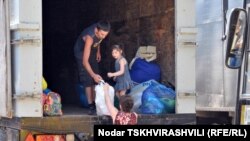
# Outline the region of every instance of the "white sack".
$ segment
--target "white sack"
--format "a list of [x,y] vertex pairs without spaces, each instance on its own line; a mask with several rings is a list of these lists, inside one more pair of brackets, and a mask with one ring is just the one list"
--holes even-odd
[[[110,114],[106,105],[105,100],[104,90],[103,87],[104,87],[103,83],[101,83],[95,86],[96,98],[95,96],[96,109],[97,115],[110,115]],[[114,89],[111,85],[109,88],[109,96],[111,100],[111,101],[114,105]]]

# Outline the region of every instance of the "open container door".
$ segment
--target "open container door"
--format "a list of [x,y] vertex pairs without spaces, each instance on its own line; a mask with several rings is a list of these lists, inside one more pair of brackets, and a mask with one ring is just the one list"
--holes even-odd
[[12,112],[11,114],[12,106],[11,94],[11,90],[10,65],[10,52],[9,35],[8,8],[8,1],[6,0],[0,0],[0,79],[1,83],[0,88],[0,117],[12,117]]
[[42,0],[10,0],[10,18],[11,38],[12,60],[12,75],[13,85],[14,109],[14,113],[16,117],[42,117],[42,104],[41,100],[42,94]]
[[250,99],[249,66],[249,34],[250,36],[249,27],[249,13],[247,14],[248,13],[250,8],[249,4],[247,4],[245,9],[238,8],[234,8],[230,14],[230,18],[227,37],[228,35],[227,44],[227,50],[225,59],[225,63],[228,68],[239,70],[238,72],[237,89],[237,96],[235,100],[236,104],[235,113],[235,124],[237,124],[250,125]]
[[176,54],[176,87],[176,94],[177,92],[176,101],[176,113],[195,113],[195,58],[196,42],[196,38],[197,30],[195,22],[195,0],[177,0],[178,1],[175,1],[176,12],[175,10],[176,20],[176,46],[175,50]]

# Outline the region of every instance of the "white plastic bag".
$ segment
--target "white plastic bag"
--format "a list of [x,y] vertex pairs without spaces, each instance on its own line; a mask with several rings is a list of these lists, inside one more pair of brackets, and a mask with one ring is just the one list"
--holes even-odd
[[[108,109],[107,108],[105,101],[104,89],[102,88],[104,87],[103,83],[101,83],[95,86],[96,98],[95,96],[96,109],[97,115],[110,115],[110,113]],[[111,85],[109,88],[109,96],[111,100],[112,103],[114,103],[114,89]]]

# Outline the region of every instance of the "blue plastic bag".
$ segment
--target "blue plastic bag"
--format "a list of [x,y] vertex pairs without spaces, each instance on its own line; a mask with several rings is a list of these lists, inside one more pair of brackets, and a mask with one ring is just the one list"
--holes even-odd
[[47,88],[43,90],[43,93],[47,95],[50,91],[51,93],[51,90]]
[[131,96],[134,102],[134,105],[132,109],[133,112],[140,113],[141,111],[140,112],[140,107],[142,103],[140,102],[142,102],[141,98],[142,98],[143,91],[145,91],[153,82],[158,83],[154,80],[151,80],[144,82],[137,85],[131,88],[129,95]]
[[87,108],[88,106],[88,102],[87,97],[85,93],[85,89],[83,85],[79,84],[76,84],[76,90],[79,97],[81,106]]
[[140,110],[142,114],[162,114],[175,113],[175,101],[176,95],[174,90],[173,92],[173,89],[167,87],[155,81],[152,81],[150,86],[143,92],[142,97],[142,104],[140,108],[142,110]]
[[140,83],[148,81],[152,79],[158,81],[160,81],[160,76],[161,74],[159,65],[158,65],[155,63],[151,62],[147,62],[145,59],[137,58],[131,68],[130,73],[131,79],[135,82]]

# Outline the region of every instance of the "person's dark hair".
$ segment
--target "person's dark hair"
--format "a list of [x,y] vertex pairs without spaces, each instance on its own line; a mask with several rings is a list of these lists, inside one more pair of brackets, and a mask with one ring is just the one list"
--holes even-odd
[[117,50],[122,51],[123,49],[120,45],[116,44],[114,45],[112,45],[112,50]]
[[125,58],[125,54],[123,50],[124,50],[124,48],[123,44],[116,44],[112,45],[112,50],[115,50],[122,51],[122,54]]
[[107,21],[99,21],[97,24],[97,28],[98,30],[102,30],[108,32],[110,31],[111,27],[110,23]]
[[130,112],[133,107],[134,103],[134,102],[131,96],[129,95],[124,95],[120,97],[119,102],[120,100],[120,104],[121,106],[123,111],[126,112]]

